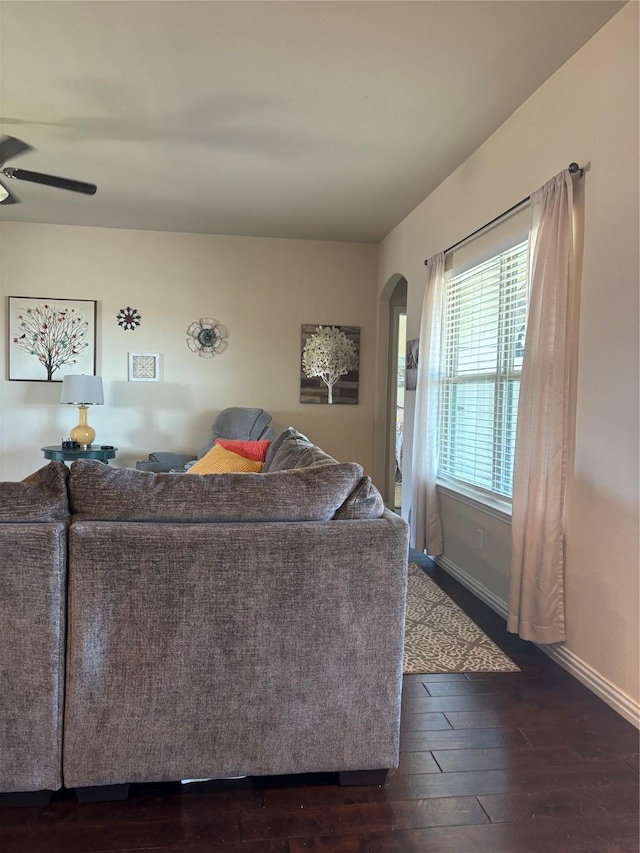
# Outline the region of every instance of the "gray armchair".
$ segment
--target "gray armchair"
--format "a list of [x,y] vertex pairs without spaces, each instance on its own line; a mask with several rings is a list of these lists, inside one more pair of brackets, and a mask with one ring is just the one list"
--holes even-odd
[[276,433],[270,425],[272,418],[270,414],[261,408],[243,407],[230,407],[221,411],[215,419],[207,442],[201,449],[198,454],[183,454],[166,451],[159,451],[150,453],[148,459],[136,463],[136,469],[158,473],[180,470],[184,470],[187,464],[203,457],[210,449],[218,438],[241,440],[256,440],[273,439]]

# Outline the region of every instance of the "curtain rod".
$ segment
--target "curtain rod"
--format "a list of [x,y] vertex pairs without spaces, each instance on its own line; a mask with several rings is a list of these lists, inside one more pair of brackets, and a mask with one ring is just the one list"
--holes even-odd
[[[532,195],[529,195],[483,225],[445,250],[444,255],[452,251],[494,224],[530,201]],[[577,173],[579,178],[583,177],[584,170],[577,163],[573,162],[568,165],[568,170],[572,175]],[[425,259],[424,264],[427,265],[429,259]]]

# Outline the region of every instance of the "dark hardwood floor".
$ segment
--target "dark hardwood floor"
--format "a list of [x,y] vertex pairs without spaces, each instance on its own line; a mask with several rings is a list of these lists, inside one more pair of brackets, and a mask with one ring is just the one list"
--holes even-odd
[[48,808],[0,809],[0,853],[155,853],[236,851],[249,853],[517,853],[638,853],[638,731],[536,648],[505,631],[504,621],[424,557],[416,559],[522,669],[520,673],[407,676],[404,683],[401,766],[391,773],[384,787],[340,787],[334,774],[213,782],[187,786],[175,784],[132,785],[129,801],[79,805],[71,791],[57,792]]

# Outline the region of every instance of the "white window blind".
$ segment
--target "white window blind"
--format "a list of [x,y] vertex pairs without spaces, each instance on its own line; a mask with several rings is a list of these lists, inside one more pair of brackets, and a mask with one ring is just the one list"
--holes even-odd
[[439,475],[454,479],[504,497],[512,497],[513,455],[527,307],[528,244],[526,240],[458,274],[453,270],[446,282],[440,417]]

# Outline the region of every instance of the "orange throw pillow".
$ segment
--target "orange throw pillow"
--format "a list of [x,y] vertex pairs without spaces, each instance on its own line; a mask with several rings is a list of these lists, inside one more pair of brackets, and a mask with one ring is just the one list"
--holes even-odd
[[232,452],[251,460],[264,462],[267,450],[271,440],[256,440],[258,441],[241,440],[217,439],[215,443]]
[[185,474],[200,475],[228,473],[261,473],[263,462],[253,461],[215,444],[205,456],[198,460],[187,470]]

